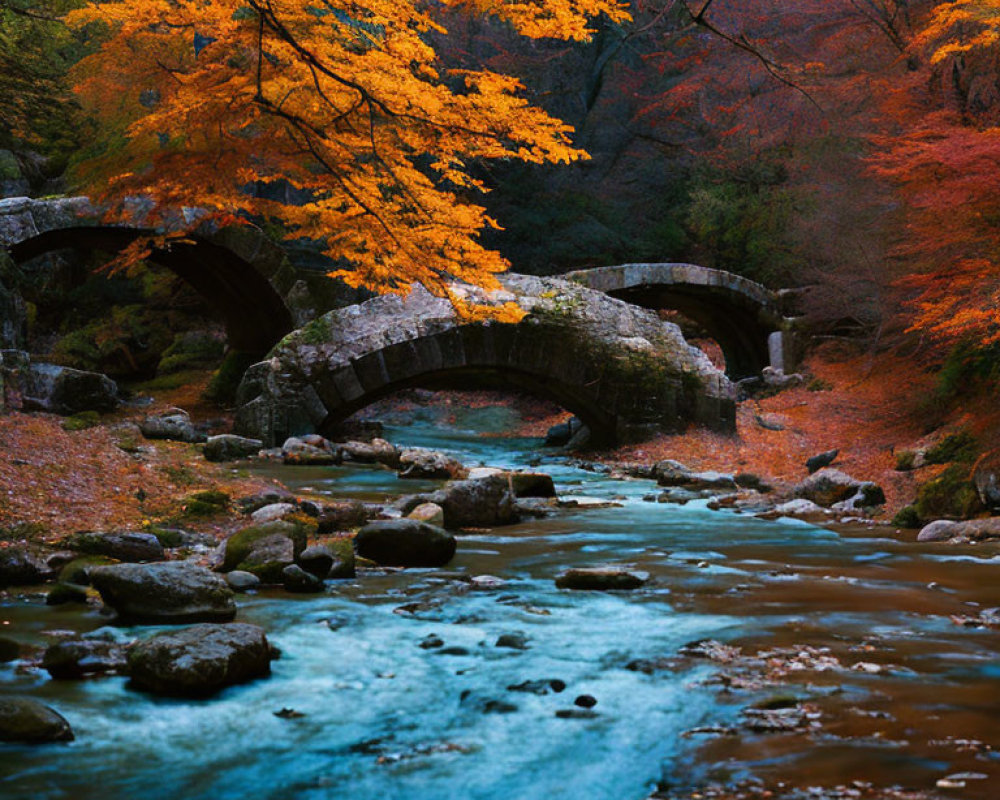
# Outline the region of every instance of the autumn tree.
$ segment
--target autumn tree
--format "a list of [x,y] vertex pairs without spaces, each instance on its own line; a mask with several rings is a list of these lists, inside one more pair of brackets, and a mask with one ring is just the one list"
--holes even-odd
[[880,148],[873,163],[878,172],[896,183],[907,205],[906,236],[897,252],[909,262],[913,274],[903,283],[913,291],[911,328],[932,334],[939,341],[968,353],[1000,342],[1000,75],[1000,3],[995,0],[960,0],[936,4],[912,43],[911,55],[923,65],[908,81],[899,83],[885,99],[884,109],[894,126],[877,140]]
[[[70,15],[70,23],[106,25],[106,40],[98,51],[80,63],[75,73],[79,97],[102,122],[105,150],[79,171],[85,188],[117,218],[134,216],[137,204],[164,233],[158,246],[204,222],[177,212],[186,206],[204,209],[216,219],[270,218],[284,223],[288,237],[323,241],[326,254],[344,267],[333,274],[356,286],[403,293],[416,281],[445,296],[450,278],[491,287],[508,264],[478,241],[482,228],[498,224],[469,198],[484,187],[469,172],[475,161],[512,159],[536,163],[567,163],[587,156],[571,142],[571,128],[527,102],[516,78],[484,69],[444,70],[429,37],[444,34],[443,10],[497,17],[526,37],[583,40],[591,33],[587,21],[597,14],[621,21],[626,12],[612,0],[536,0],[514,4],[492,0],[368,0],[361,2],[286,0],[126,0],[94,3]],[[280,181],[296,189],[300,200],[294,204],[250,195],[247,185]]]
[[82,53],[80,42],[70,34],[60,17],[77,4],[74,0],[0,0],[0,147],[21,152],[30,149],[55,158],[63,165],[70,151],[79,146],[75,109],[66,75],[70,66]]

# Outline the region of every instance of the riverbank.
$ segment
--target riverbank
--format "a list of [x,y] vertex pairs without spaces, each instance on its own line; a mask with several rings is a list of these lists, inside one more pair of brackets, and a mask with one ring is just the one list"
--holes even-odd
[[[926,447],[951,432],[971,429],[985,449],[990,449],[1000,427],[997,412],[985,406],[939,417],[930,433],[927,400],[933,390],[932,378],[892,355],[837,357],[821,350],[804,364],[808,382],[769,397],[746,400],[738,406],[736,435],[728,436],[698,428],[609,451],[587,453],[586,458],[608,464],[629,463],[653,464],[666,458],[678,461],[693,470],[755,474],[784,493],[808,475],[805,460],[827,450],[839,450],[832,466],[861,481],[873,481],[885,491],[886,504],[873,515],[876,521],[888,522],[898,510],[913,501],[919,485],[939,475],[946,465],[929,465],[910,471],[896,470],[898,452]],[[190,412],[192,420],[211,434],[229,430],[232,417],[200,399],[209,376],[207,372],[184,385],[158,392],[150,405],[125,409],[101,419],[99,426],[67,432],[60,416],[11,412],[0,416],[0,527],[17,526],[30,537],[55,538],[75,530],[137,528],[152,518],[164,518],[182,512],[187,497],[196,491],[220,489],[234,496],[253,494],[272,488],[243,473],[205,461],[196,445],[144,439],[136,426],[144,417],[178,406]],[[492,415],[481,435],[541,437],[549,427],[567,419],[567,412],[536,398],[492,392],[411,393],[365,409],[365,418],[402,423],[432,408],[435,419],[446,425],[479,409],[477,424],[493,408],[510,412]],[[226,520],[214,521],[220,535],[228,531]]]

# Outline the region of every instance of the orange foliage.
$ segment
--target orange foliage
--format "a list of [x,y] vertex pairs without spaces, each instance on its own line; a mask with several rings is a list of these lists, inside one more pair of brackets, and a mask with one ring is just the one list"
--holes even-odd
[[[586,38],[589,18],[603,14],[617,22],[627,15],[615,0],[444,0],[440,4],[408,0],[310,3],[300,0],[123,0],[93,3],[69,15],[71,25],[106,25],[109,34],[101,49],[78,64],[75,74],[79,98],[102,121],[104,151],[79,170],[87,190],[110,207],[110,216],[153,225],[169,236],[183,236],[207,219],[179,209],[204,208],[213,219],[271,218],[283,222],[289,239],[306,237],[326,243],[326,254],[344,266],[332,274],[354,285],[387,292],[406,292],[417,281],[444,297],[449,278],[496,289],[495,274],[508,268],[506,262],[477,241],[481,229],[498,224],[467,196],[485,189],[469,170],[471,161],[511,159],[535,163],[570,162],[587,156],[570,142],[571,128],[525,101],[518,80],[489,70],[442,71],[430,39],[444,34],[443,15],[452,10],[500,17],[526,37]],[[299,196],[291,203],[252,196],[245,187],[281,181]],[[134,261],[145,254],[138,247],[127,255]],[[501,316],[516,317],[516,309],[504,307]]]
[[[974,96],[976,83],[987,86],[991,77],[995,81],[997,44],[1000,40],[1000,2],[996,0],[962,0],[937,4],[911,45],[912,54],[921,56],[929,67],[885,97],[882,107],[896,128],[895,133],[874,139],[880,150],[873,162],[876,172],[895,181],[907,205],[907,237],[897,250],[914,273],[900,284],[916,291],[911,328],[928,331],[947,344],[970,338],[986,345],[1000,340],[1000,239],[997,235],[997,222],[1000,211],[1000,126],[996,125],[997,103]],[[980,74],[964,92],[960,86],[964,73]]]

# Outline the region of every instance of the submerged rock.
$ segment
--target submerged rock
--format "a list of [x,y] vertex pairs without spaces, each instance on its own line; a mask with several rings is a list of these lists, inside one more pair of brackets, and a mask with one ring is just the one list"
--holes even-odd
[[57,741],[71,741],[74,737],[72,730],[66,719],[53,709],[29,697],[14,695],[0,695],[0,741],[36,744]]
[[638,588],[648,582],[649,578],[648,573],[612,567],[595,567],[593,568],[576,568],[570,569],[559,575],[555,580],[557,588],[576,590],[596,590],[607,591],[630,590]]
[[401,519],[374,522],[360,529],[354,541],[355,549],[358,555],[384,565],[410,567],[432,567],[445,565],[453,558],[456,548],[456,539],[445,530],[417,520]]
[[197,697],[210,695],[225,687],[268,675],[272,653],[263,628],[242,622],[225,625],[211,624],[198,625],[178,631],[159,634],[134,646],[128,656],[128,667],[132,682],[137,688],[159,694]]
[[200,621],[229,621],[236,615],[236,608],[233,592],[222,577],[211,572],[206,568],[185,562],[161,562],[147,565],[127,564],[96,567],[90,570],[90,579],[106,604],[115,610],[123,621],[154,624],[177,624]]

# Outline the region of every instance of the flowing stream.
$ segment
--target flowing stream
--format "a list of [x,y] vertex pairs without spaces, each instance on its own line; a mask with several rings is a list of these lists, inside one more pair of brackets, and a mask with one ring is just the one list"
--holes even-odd
[[[332,584],[323,596],[294,596],[275,591],[241,596],[238,620],[259,623],[282,652],[271,676],[200,701],[157,698],[131,690],[123,677],[54,682],[44,673],[0,665],[1,691],[31,694],[58,709],[74,726],[75,742],[34,748],[0,744],[0,798],[185,798],[350,798],[354,800],[643,800],[660,780],[679,787],[754,774],[766,779],[825,785],[861,780],[929,789],[946,774],[968,770],[988,776],[947,793],[949,797],[996,798],[1000,767],[990,746],[997,746],[1000,632],[957,625],[951,618],[1000,605],[996,550],[920,546],[874,531],[837,533],[794,521],[766,521],[690,503],[682,507],[641,501],[654,488],[649,481],[615,481],[547,459],[538,468],[553,474],[560,492],[619,499],[623,507],[571,512],[460,538],[457,556],[447,569],[378,573]],[[848,669],[807,675],[784,687],[728,692],[703,682],[722,667],[696,658],[650,674],[626,668],[635,659],[671,658],[685,642],[708,638],[737,643],[747,652],[792,644],[826,648],[847,667],[859,662],[894,665],[880,674]],[[540,454],[538,440],[481,437],[463,427],[487,422],[472,410],[449,431],[424,420],[386,432],[392,442],[451,450],[468,464],[523,467]],[[304,468],[257,466],[291,487],[371,501],[431,487],[376,468]],[[682,736],[694,727],[738,725],[742,707],[780,694],[815,704],[823,725],[811,733]],[[107,623],[97,611],[47,607],[37,594],[0,605],[4,635],[42,645],[51,630],[94,631]],[[605,563],[633,566],[651,573],[651,587],[630,594],[557,591],[552,578],[566,567]],[[591,719],[556,717],[584,693],[598,699]],[[546,679],[564,681],[566,690],[538,695],[507,687]],[[457,575],[498,575],[507,585],[491,591],[474,590]],[[494,646],[499,636],[524,634],[527,650]],[[154,628],[112,629],[122,639],[149,635]],[[433,633],[446,646],[424,649],[419,644]],[[305,716],[285,720],[273,712],[293,708]]]

